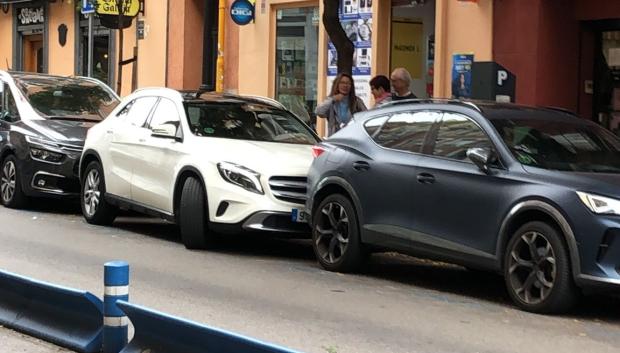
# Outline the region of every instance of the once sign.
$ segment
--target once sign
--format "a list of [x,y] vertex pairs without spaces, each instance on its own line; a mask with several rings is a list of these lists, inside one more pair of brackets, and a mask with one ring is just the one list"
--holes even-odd
[[[97,3],[97,8],[96,13],[103,15],[120,15],[117,6],[117,0],[99,0]],[[124,16],[133,17],[137,16],[140,9],[140,0],[122,0],[123,14]]]

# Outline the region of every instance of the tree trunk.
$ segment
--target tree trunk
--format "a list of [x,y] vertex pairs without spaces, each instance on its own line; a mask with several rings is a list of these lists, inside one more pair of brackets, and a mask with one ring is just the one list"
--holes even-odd
[[340,7],[340,0],[323,0],[324,10],[322,18],[324,27],[337,52],[337,63],[338,73],[345,73],[352,74],[354,47],[354,45],[348,37],[343,29],[338,15],[338,11]]

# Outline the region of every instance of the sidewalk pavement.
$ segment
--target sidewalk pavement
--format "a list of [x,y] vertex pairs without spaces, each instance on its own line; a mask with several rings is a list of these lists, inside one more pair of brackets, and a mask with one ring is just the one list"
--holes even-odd
[[54,345],[52,344],[12,330],[0,325],[0,352],[3,353],[70,353],[71,351]]

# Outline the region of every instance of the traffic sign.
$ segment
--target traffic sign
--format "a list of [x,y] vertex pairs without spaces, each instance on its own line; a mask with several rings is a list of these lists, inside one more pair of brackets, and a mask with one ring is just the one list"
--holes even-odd
[[82,0],[81,13],[84,14],[90,14],[95,12],[95,10],[92,0]]

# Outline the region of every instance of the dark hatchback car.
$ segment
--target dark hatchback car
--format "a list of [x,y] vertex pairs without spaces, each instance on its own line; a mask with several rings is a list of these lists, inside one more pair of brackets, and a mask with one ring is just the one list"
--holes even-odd
[[557,110],[519,106],[509,104],[430,100],[401,102],[357,115],[347,127],[314,148],[315,160],[310,170],[307,212],[311,214],[314,250],[319,262],[325,269],[345,272],[359,269],[365,255],[374,250],[395,250],[410,254],[503,273],[509,294],[516,304],[524,310],[546,313],[566,311],[575,303],[581,289],[618,289],[620,285],[620,140],[610,132],[591,122]]
[[79,196],[80,186],[78,175],[79,161],[87,131],[90,127],[104,119],[118,104],[119,98],[110,88],[98,80],[81,77],[66,77],[38,74],[0,71],[0,200],[4,206],[15,208],[26,206],[29,197],[66,197]]

